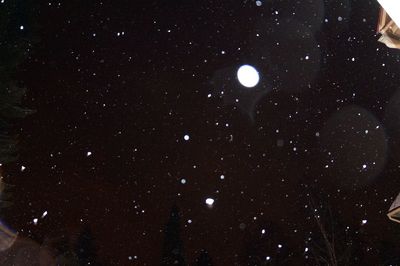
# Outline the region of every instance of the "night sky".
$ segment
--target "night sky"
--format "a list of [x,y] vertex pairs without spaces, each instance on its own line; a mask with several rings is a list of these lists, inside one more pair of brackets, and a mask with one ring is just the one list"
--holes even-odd
[[[151,1],[54,1],[35,3],[34,27],[21,18],[16,19],[15,29],[18,34],[33,34],[37,39],[30,49],[28,58],[18,67],[18,78],[28,90],[23,104],[36,112],[15,124],[19,134],[20,157],[16,162],[5,166],[6,180],[12,187],[12,206],[4,210],[4,221],[22,236],[44,244],[65,234],[74,242],[85,226],[92,231],[98,261],[105,265],[160,265],[165,232],[172,205],[179,207],[183,253],[190,266],[203,248],[208,250],[214,265],[271,265],[315,265],[311,256],[312,240],[321,236],[312,213],[332,209],[334,216],[359,245],[360,266],[382,264],[383,243],[398,240],[400,227],[385,216],[391,203],[400,191],[400,127],[399,52],[377,42],[376,26],[380,5],[375,1],[360,0],[254,1],[171,0]],[[242,86],[237,77],[239,67],[247,64],[257,69],[260,80],[255,87]],[[260,264],[250,264],[247,260],[252,246],[260,258]],[[286,261],[278,263],[275,258],[285,253]],[[207,198],[215,200],[211,205],[206,204]],[[274,246],[263,249],[264,242]]]

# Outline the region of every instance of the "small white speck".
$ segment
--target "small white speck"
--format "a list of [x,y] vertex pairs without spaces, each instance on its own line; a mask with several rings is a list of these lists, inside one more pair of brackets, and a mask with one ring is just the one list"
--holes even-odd
[[365,164],[363,164],[362,168],[365,169],[367,168],[367,165]]
[[36,219],[35,217],[33,220],[34,225],[37,225],[38,221],[37,217]]
[[20,30],[24,30],[24,26],[22,24],[20,27]]
[[368,134],[369,131],[367,130],[365,130],[365,134]]
[[48,212],[46,211],[44,211],[41,217],[41,218],[45,218],[43,217],[47,216]]
[[26,167],[25,166],[21,166],[21,172],[25,171],[26,169]]
[[187,222],[189,223],[187,224],[191,224],[192,222],[192,220],[190,218]]
[[88,157],[92,155],[92,152],[88,151],[86,155]]
[[340,15],[338,18],[338,21],[342,21],[343,19]]
[[258,6],[261,6],[262,4],[262,2],[258,0],[256,2],[257,7]]
[[181,179],[181,184],[186,184],[186,179]]
[[307,246],[304,251],[305,252],[309,252],[307,251],[309,250]]
[[308,54],[306,57],[305,55],[305,60],[308,60],[309,58]]
[[208,94],[207,97],[210,98],[211,98],[212,94]]
[[221,52],[221,54],[225,54],[226,53],[223,49]]
[[262,234],[265,234],[266,232],[265,228],[264,230],[263,228],[261,231]]
[[267,256],[266,259],[268,261],[272,258],[269,256]]
[[278,244],[278,248],[282,248],[282,245],[280,244]]
[[224,175],[220,175],[220,179],[223,180],[225,179],[225,176]]
[[184,140],[188,141],[190,139],[189,135],[184,135]]

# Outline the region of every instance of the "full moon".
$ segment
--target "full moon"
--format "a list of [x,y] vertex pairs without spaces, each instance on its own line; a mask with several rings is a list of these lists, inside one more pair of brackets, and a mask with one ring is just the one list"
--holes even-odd
[[259,74],[257,70],[252,66],[248,65],[243,65],[238,69],[237,73],[237,77],[240,83],[245,87],[251,88],[257,85],[259,81]]

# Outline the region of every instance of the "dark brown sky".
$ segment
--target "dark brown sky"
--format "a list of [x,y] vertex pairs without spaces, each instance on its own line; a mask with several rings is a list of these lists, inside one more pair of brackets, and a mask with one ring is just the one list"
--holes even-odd
[[[345,225],[364,239],[362,258],[378,264],[381,240],[389,240],[397,227],[386,218],[386,211],[398,192],[399,126],[397,101],[399,52],[387,48],[376,41],[375,29],[378,12],[377,1],[342,1],[329,1],[263,1],[260,7],[254,1],[225,2],[207,1],[69,1],[38,4],[39,41],[18,75],[29,90],[26,104],[38,111],[21,123],[21,159],[8,169],[8,181],[14,185],[14,206],[7,211],[8,225],[37,241],[58,236],[65,231],[74,239],[85,224],[93,230],[99,260],[105,265],[157,265],[161,255],[164,225],[168,219],[170,209],[175,202],[181,211],[182,235],[187,261],[191,263],[200,249],[207,248],[216,265],[232,265],[236,261],[244,262],[249,244],[257,241],[272,222],[282,232],[272,240],[289,248],[292,265],[306,264],[305,243],[310,233],[318,234],[313,225],[307,192],[326,198]],[[236,78],[236,70],[243,64],[253,65],[260,74],[260,82],[255,88],[244,88]],[[31,222],[45,211],[49,214],[36,225]],[[208,208],[204,202],[209,197],[215,200],[213,208]],[[28,32],[31,25],[23,25]]]

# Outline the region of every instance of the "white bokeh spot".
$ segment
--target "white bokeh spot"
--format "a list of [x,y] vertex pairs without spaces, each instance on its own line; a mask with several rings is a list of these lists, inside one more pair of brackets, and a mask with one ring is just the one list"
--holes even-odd
[[214,199],[210,198],[207,198],[205,202],[210,208],[214,203]]
[[252,66],[248,65],[243,65],[238,69],[237,73],[237,77],[240,83],[245,87],[251,88],[252,87],[256,86],[259,82],[260,79],[258,71]]

